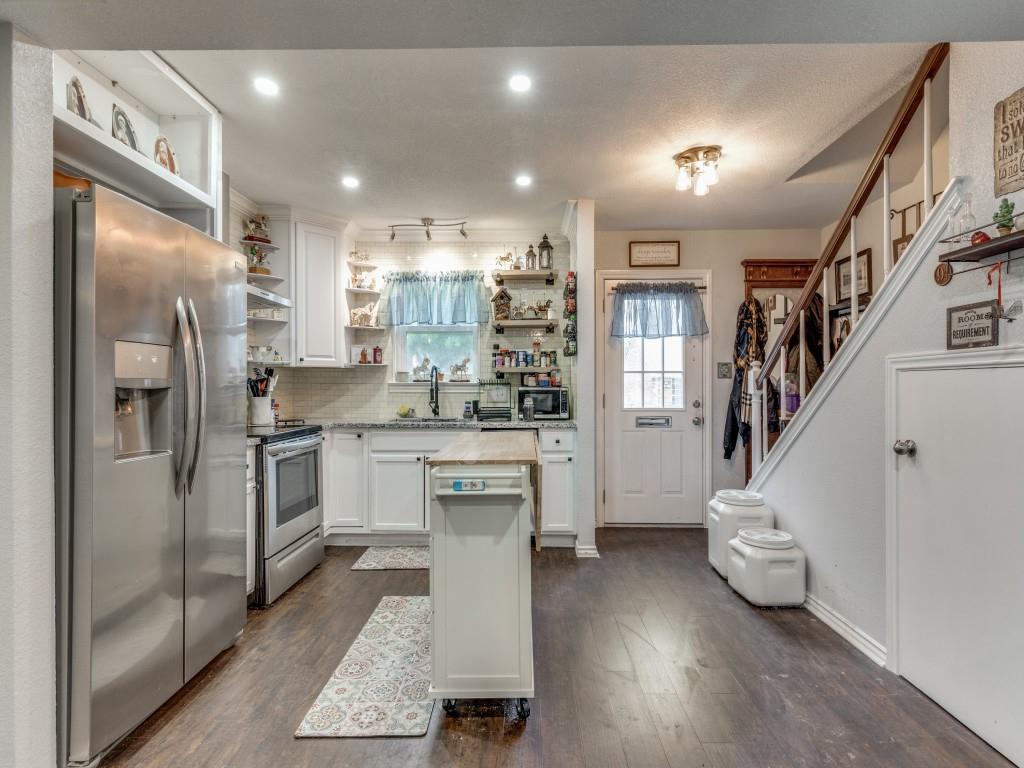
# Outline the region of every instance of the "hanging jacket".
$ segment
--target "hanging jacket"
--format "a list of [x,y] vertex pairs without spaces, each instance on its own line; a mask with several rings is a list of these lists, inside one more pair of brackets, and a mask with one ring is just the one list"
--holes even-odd
[[745,446],[750,440],[750,394],[747,390],[746,375],[751,362],[764,360],[767,329],[763,307],[757,299],[751,297],[742,302],[738,310],[736,334],[734,348],[734,361],[735,365],[734,378],[727,414],[724,438],[724,457],[730,460],[737,443],[737,438],[741,438]]

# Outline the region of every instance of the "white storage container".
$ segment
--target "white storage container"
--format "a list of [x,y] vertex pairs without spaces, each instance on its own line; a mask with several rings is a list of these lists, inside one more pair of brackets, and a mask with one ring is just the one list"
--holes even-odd
[[708,504],[708,560],[722,577],[728,577],[729,541],[736,536],[739,530],[746,527],[763,527],[770,528],[774,526],[774,513],[765,503],[762,494],[744,490],[719,490]]
[[734,539],[729,541],[728,579],[730,586],[750,602],[759,606],[797,606],[803,604],[805,597],[805,581],[806,559],[804,553],[794,545],[792,536],[785,532],[762,527],[742,528]]

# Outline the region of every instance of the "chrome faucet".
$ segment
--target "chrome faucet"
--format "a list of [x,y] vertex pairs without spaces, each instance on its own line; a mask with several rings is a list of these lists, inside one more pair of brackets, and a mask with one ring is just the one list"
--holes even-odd
[[439,391],[438,374],[439,370],[436,365],[431,367],[430,378],[430,391],[428,404],[434,417],[439,417]]

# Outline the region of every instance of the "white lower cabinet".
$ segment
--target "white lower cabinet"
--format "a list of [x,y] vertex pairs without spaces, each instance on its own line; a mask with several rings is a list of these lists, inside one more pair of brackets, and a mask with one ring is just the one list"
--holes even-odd
[[246,452],[246,588],[247,595],[255,590],[256,561],[256,530],[257,496],[255,473],[255,448],[249,447]]
[[542,533],[575,533],[575,467],[572,454],[562,453],[542,453],[542,486],[541,491]]
[[372,531],[393,531],[422,532],[426,530],[424,458],[421,454],[372,453],[370,459],[370,527]]
[[366,441],[364,432],[329,432],[324,435],[323,470],[324,526],[327,533],[341,529],[365,528],[367,514],[366,491]]

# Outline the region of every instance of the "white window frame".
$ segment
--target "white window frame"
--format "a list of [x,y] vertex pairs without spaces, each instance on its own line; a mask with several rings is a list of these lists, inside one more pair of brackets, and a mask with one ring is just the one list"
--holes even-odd
[[[685,412],[687,410],[685,393],[686,387],[686,365],[687,337],[683,336],[669,338],[681,338],[682,347],[683,371],[665,369],[665,347],[664,338],[660,338],[662,349],[662,368],[647,370],[646,365],[646,357],[643,346],[647,339],[641,339],[641,371],[626,371],[625,366],[625,349],[623,344],[622,355],[622,369],[619,374],[623,377],[622,388],[623,397],[622,410],[627,411],[648,411],[652,410]],[[667,406],[649,407],[644,404],[639,407],[630,407],[625,405],[625,375],[630,374],[641,374],[641,394],[643,398],[643,376],[648,373],[654,374],[659,373],[664,377],[665,374],[682,374],[683,399],[681,405],[677,407]],[[661,393],[664,395],[664,388]]]
[[[473,361],[477,377],[481,377],[480,332],[480,324],[453,324],[451,325],[405,325],[395,326],[392,333],[392,341],[394,350],[392,383],[406,385],[410,383],[394,381],[394,373],[401,369],[405,365],[406,351],[406,334],[409,329],[416,331],[427,330],[434,332],[443,332],[447,331],[465,333],[472,332],[472,345]],[[450,382],[444,381],[443,385],[451,384],[452,386],[467,385],[463,382]],[[413,385],[426,386],[425,382],[412,382]],[[446,377],[450,375],[448,371],[444,371]],[[475,386],[475,381],[468,384]]]

